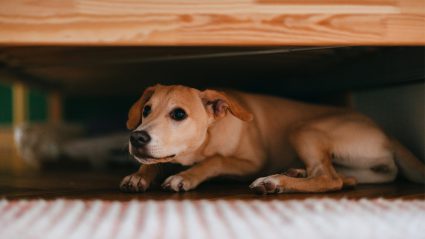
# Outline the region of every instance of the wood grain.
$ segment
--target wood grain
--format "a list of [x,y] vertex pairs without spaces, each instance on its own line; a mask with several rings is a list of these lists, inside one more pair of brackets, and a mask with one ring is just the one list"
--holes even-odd
[[359,45],[425,45],[425,0],[353,0],[340,2],[311,0],[307,1],[281,0],[259,0],[215,1],[211,0],[199,1],[195,0],[175,1],[160,0],[156,1],[129,1],[71,0],[55,1],[51,0],[19,1],[0,0],[0,45],[44,45],[48,44],[65,45],[169,45],[177,46],[184,45],[336,45],[340,44]]

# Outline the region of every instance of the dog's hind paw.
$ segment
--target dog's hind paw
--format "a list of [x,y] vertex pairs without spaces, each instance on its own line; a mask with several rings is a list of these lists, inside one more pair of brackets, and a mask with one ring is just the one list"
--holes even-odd
[[197,186],[193,184],[189,178],[187,178],[183,175],[172,175],[166,179],[162,185],[163,188],[166,189],[177,192],[183,191],[187,191],[192,189],[196,187]]
[[148,189],[149,185],[149,184],[146,179],[144,179],[142,175],[137,173],[126,176],[122,181],[121,180],[120,187],[121,191],[126,192],[144,192]]

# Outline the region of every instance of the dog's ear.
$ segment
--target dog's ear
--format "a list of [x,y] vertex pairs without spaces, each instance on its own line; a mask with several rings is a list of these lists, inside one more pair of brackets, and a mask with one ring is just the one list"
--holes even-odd
[[143,108],[145,104],[150,98],[153,94],[155,90],[156,86],[153,86],[146,88],[142,95],[132,106],[129,111],[128,115],[128,119],[126,124],[128,129],[131,130],[135,129],[141,122],[142,117],[141,116]]
[[200,93],[201,99],[208,112],[208,113],[212,114],[215,118],[220,118],[225,116],[228,110],[236,117],[243,121],[249,121],[253,120],[253,115],[245,109],[237,102],[233,99],[226,95],[225,93],[213,90],[206,90]]

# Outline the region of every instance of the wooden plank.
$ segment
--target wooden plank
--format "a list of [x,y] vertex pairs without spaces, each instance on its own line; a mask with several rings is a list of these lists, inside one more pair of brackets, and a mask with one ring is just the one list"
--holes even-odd
[[341,64],[336,68],[321,76],[320,80],[308,82],[300,82],[300,84],[305,83],[309,85],[309,89],[304,93],[314,92],[316,88],[324,92],[369,89],[398,84],[405,84],[419,82],[424,82],[425,72],[425,47],[402,47],[400,48],[388,49],[378,52],[376,54],[366,56],[347,62]]
[[[30,46],[26,47],[20,46],[15,47],[0,47],[0,59],[4,59],[5,63],[9,68],[20,69],[42,68],[79,66],[83,67],[108,66],[109,70],[111,66],[120,65],[154,63],[180,61],[234,58],[238,57],[267,56],[291,54],[294,56],[302,55],[300,58],[310,58],[315,55],[319,57],[325,55],[334,54],[334,50],[352,48],[343,46],[335,47],[331,46],[317,47],[232,47],[225,46],[217,47],[141,47],[137,46],[109,47],[105,46],[101,47],[69,46]],[[374,47],[367,47],[363,51],[370,51]],[[359,47],[358,50],[353,50],[351,54],[358,53]],[[283,64],[279,59],[279,65]]]
[[57,169],[50,171],[46,170],[41,174],[28,174],[17,177],[4,176],[0,174],[0,188],[3,189],[1,196],[10,200],[25,199],[64,199],[82,199],[91,200],[95,199],[124,201],[135,200],[143,201],[150,200],[198,200],[202,199],[243,200],[260,200],[264,201],[277,200],[298,200],[314,198],[330,198],[339,199],[343,198],[358,199],[368,198],[372,199],[376,198],[399,199],[425,199],[425,190],[422,184],[417,184],[399,180],[393,183],[381,184],[367,184],[359,185],[354,188],[330,193],[308,194],[278,194],[274,195],[260,196],[250,191],[248,186],[250,182],[235,182],[230,180],[213,182],[207,182],[200,185],[196,190],[178,194],[165,191],[154,185],[146,193],[124,193],[120,192],[117,186],[124,176],[135,169],[119,170],[126,167],[116,167],[106,172],[92,172],[79,169],[70,170],[66,165],[67,160],[63,160],[57,163]]
[[56,90],[52,92],[50,92],[48,100],[48,112],[49,122],[52,123],[60,123],[62,119],[62,98],[60,93],[58,93],[60,92]]
[[[0,146],[0,173],[22,173],[27,172],[30,168],[18,155],[14,139],[14,134],[13,127],[8,126],[0,127],[0,137],[1,141]],[[27,118],[27,107],[26,94],[27,90],[25,85],[22,82],[16,81],[13,84],[12,88],[13,100],[12,98],[13,106],[13,126],[15,126],[25,122]]]
[[1,141],[0,146],[0,174],[6,173],[7,174],[20,174],[31,171],[31,169],[33,172],[35,168],[30,167],[23,159],[19,157],[15,144],[14,139],[14,132],[12,127],[0,127],[0,137]]
[[51,0],[21,1],[0,0],[0,45],[44,45],[48,44],[63,45],[186,45],[337,45],[341,44],[358,45],[425,45],[425,0],[352,0],[348,1],[314,0],[303,1],[285,0],[243,0],[227,1],[203,0],[167,1],[163,0],[147,1],[88,0],[84,1],[72,0],[55,1]]
[[28,111],[26,96],[26,88],[22,82],[15,82],[13,85],[13,123],[14,125],[18,125],[25,122],[27,118],[27,109]]

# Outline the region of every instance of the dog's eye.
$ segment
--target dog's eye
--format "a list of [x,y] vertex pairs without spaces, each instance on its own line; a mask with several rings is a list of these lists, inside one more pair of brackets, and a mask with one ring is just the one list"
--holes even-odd
[[173,110],[170,113],[170,117],[175,120],[178,121],[184,120],[187,116],[186,112],[182,109],[181,108],[177,108]]
[[150,113],[151,111],[151,106],[147,105],[143,108],[143,117],[147,117]]

